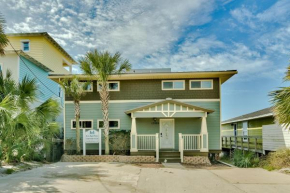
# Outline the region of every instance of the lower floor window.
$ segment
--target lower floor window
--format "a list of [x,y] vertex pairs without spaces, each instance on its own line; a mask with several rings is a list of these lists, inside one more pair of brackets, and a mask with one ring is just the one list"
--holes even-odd
[[[109,128],[112,129],[119,129],[120,127],[120,120],[118,119],[109,119]],[[104,124],[103,120],[98,120],[98,127],[99,129],[103,129],[104,125]]]
[[[80,129],[93,129],[93,121],[91,120],[80,120],[79,123]],[[76,121],[74,120],[72,120],[72,127],[70,128],[75,129],[76,129]]]

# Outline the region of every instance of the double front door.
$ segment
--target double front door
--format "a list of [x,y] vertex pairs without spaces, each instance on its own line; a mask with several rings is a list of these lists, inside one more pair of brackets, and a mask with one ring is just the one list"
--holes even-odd
[[160,148],[167,149],[174,149],[174,119],[160,119]]

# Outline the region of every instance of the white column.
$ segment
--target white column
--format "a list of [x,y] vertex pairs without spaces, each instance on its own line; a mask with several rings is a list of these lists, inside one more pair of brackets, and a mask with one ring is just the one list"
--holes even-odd
[[183,141],[182,133],[179,133],[179,149],[180,155],[181,163],[183,163],[183,161],[184,155],[183,157],[184,153],[184,139]]
[[156,133],[156,162],[159,162],[159,133]]
[[205,116],[202,117],[201,124],[201,150],[199,151],[204,152],[208,152],[208,135],[207,124],[206,117],[207,119],[207,114],[205,111]]
[[137,145],[137,133],[136,122],[136,118],[132,116],[132,120],[131,131],[131,145],[130,152],[138,152]]
[[86,142],[85,137],[86,129],[83,129],[83,154],[85,157],[86,153]]
[[72,73],[72,65],[70,65],[69,68],[69,72]]
[[99,155],[102,155],[102,129],[99,129]]

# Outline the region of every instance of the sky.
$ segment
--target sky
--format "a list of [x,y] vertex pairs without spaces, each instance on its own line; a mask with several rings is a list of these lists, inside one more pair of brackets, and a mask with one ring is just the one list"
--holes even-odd
[[[119,51],[123,57],[128,59],[134,68],[170,68],[175,72],[189,71],[239,70],[237,74],[222,85],[222,120],[259,110],[271,106],[269,92],[289,84],[283,82],[284,75],[289,64],[290,46],[290,0],[284,0],[158,0],[84,0],[80,1],[72,0],[0,0],[0,9],[6,20],[6,33],[33,32],[47,32],[72,56],[77,60],[88,51],[96,48],[100,50],[107,50],[113,53]],[[78,72],[77,67],[74,72]]]

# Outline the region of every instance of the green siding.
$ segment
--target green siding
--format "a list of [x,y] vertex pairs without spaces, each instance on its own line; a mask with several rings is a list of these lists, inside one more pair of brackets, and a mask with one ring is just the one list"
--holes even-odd
[[[208,115],[207,122],[209,137],[209,149],[214,150],[220,150],[220,102],[186,102],[186,103],[214,110],[215,112]],[[123,112],[135,108],[145,105],[152,104],[147,102],[128,102],[126,103],[111,103],[109,110],[109,119],[120,119],[120,129],[129,130],[131,129],[131,117]],[[199,134],[200,132],[201,118],[175,118],[175,148],[178,149],[178,133],[193,134]],[[93,119],[93,128],[96,129],[97,127],[97,119],[102,119],[101,104],[99,103],[81,103],[81,119]],[[159,133],[159,124],[152,124],[152,118],[137,118],[136,121],[138,134],[152,134]],[[65,123],[66,139],[71,138],[75,138],[75,130],[71,130],[71,119],[74,119],[74,104],[66,104],[65,107]],[[98,149],[98,145],[92,144],[87,146],[88,150],[94,149]],[[82,130],[81,135],[82,137]]]
[[[120,80],[120,91],[116,92],[110,92],[110,100],[136,100],[159,99],[161,100],[166,98],[181,99],[220,99],[219,86],[219,78],[214,78],[213,81],[213,89],[205,90],[189,90],[189,81],[194,79],[181,79],[185,81],[185,90],[162,90],[162,80]],[[88,93],[81,99],[86,101],[95,100],[101,100],[97,90],[97,85],[95,80],[93,83],[93,92]],[[72,98],[66,95],[66,100],[72,100]]]
[[[272,117],[265,117],[267,118],[262,118],[250,120],[248,122],[248,135],[251,136],[262,136],[262,126],[265,125],[274,124],[274,118]],[[233,128],[233,127],[230,122],[227,124],[223,124],[222,127],[222,136],[226,136],[234,135]],[[237,127],[238,131],[237,135],[242,135],[242,127],[243,129],[242,123],[244,122],[240,121],[242,122],[237,122]]]

